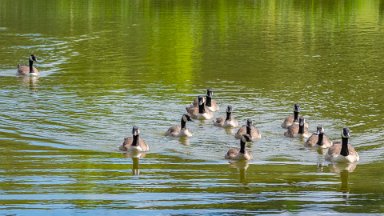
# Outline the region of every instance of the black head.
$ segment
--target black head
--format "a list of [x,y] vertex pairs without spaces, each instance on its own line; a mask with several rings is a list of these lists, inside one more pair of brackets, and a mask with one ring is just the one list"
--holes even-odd
[[226,112],[229,113],[233,112],[232,111],[232,107],[233,106],[229,105],[228,104]]
[[301,110],[300,105],[298,104],[294,104],[294,112],[300,112]]
[[198,105],[203,105],[204,101],[203,98],[203,96],[198,96]]
[[248,127],[252,126],[253,122],[251,119],[247,119],[247,126],[250,126]]
[[207,89],[207,96],[212,97],[213,95],[213,91],[211,89]]
[[243,136],[242,134],[241,141],[244,142],[251,142],[252,140],[250,135],[246,134],[244,134]]
[[29,57],[29,61],[32,61],[37,62],[37,58],[33,55],[35,54],[31,54],[30,59]]
[[191,115],[185,114],[184,113],[182,117],[183,121],[187,122],[188,121],[194,122],[193,121],[190,116]]
[[299,124],[300,126],[304,126],[305,122],[305,119],[302,117],[300,117],[299,120]]
[[138,127],[137,126],[133,126],[132,131],[133,136],[135,136],[139,135],[140,132]]
[[324,129],[322,125],[318,125],[317,128],[317,134],[324,133]]
[[342,135],[341,133],[342,138],[350,138],[350,132],[349,128],[345,127],[344,129],[343,127]]

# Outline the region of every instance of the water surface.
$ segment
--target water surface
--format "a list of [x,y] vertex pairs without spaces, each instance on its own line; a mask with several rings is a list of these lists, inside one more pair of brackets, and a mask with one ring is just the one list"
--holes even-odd
[[[261,214],[384,213],[384,177],[382,169],[384,164],[383,97],[384,1],[270,1],[78,1],[62,0],[58,1],[36,0],[32,3],[19,0],[5,0],[0,2],[0,101],[0,149],[3,153],[0,157],[0,212],[5,214],[28,215],[55,214],[90,214],[94,215],[117,214]],[[227,131],[213,126],[211,121],[196,121],[187,125],[195,135],[189,139],[173,139],[162,136],[169,126],[178,124],[186,106],[198,95],[205,94],[206,88],[212,88],[221,110],[215,116],[223,116],[227,105],[232,105],[237,119],[243,124],[250,117],[262,133],[262,140],[248,145],[255,159],[247,163],[230,163],[222,158],[229,147],[239,146],[232,134],[237,130]],[[283,118],[290,114],[294,103],[299,103],[312,131],[320,124],[324,125],[327,134],[333,139],[339,139],[342,127],[348,126],[352,133],[351,141],[360,154],[361,162],[349,166],[329,164],[316,150],[303,147],[304,140],[286,138],[280,125]],[[137,159],[118,151],[118,147],[134,125],[138,125],[151,150]],[[16,65],[20,63],[26,64],[30,53],[34,53],[40,61],[35,65],[42,72],[39,78],[15,77]]]

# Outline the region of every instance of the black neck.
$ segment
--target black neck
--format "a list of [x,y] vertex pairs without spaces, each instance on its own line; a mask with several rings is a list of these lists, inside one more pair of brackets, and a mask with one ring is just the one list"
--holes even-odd
[[342,141],[342,146],[340,154],[344,156],[348,156],[349,155],[348,146],[349,139],[348,138],[344,138],[343,136]]
[[212,100],[211,96],[206,96],[206,104],[209,108],[211,106],[211,102]]
[[322,146],[323,144],[323,138],[324,134],[323,133],[319,133],[318,136],[318,138],[317,145]]
[[245,142],[243,142],[242,138],[240,141],[240,151],[239,152],[243,154],[245,153]]
[[182,117],[181,122],[181,127],[183,130],[186,126],[186,123]]
[[200,104],[199,105],[199,113],[202,114],[205,112],[204,105],[204,103]]
[[29,72],[32,73],[33,73],[33,61],[31,60],[29,60]]
[[246,128],[246,133],[249,135],[251,135],[251,126],[247,125]]
[[298,121],[299,113],[300,112],[294,111],[294,121],[297,122]]
[[230,120],[231,118],[231,112],[227,112],[226,115],[226,120]]
[[133,137],[132,146],[138,146],[139,135],[134,135]]
[[298,133],[300,134],[304,134],[304,124],[300,125],[299,124],[299,129]]

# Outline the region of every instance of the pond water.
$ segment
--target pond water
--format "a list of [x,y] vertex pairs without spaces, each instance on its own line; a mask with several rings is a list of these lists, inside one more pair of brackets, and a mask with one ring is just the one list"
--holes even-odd
[[[0,152],[0,214],[28,215],[59,214],[117,215],[190,214],[226,215],[239,214],[380,214],[384,213],[384,81],[384,0],[323,1],[266,0],[244,1],[210,1],[146,0],[142,1],[2,0],[0,4]],[[214,127],[211,120],[190,122],[186,125],[195,134],[190,139],[172,139],[162,135],[170,126],[178,124],[186,106],[198,95],[204,95],[207,88],[212,88],[221,110],[214,115],[223,117],[227,105],[233,105],[235,117],[243,124],[250,117],[262,133],[262,139],[247,146],[255,157],[249,162],[231,163],[223,158],[228,148],[240,145],[233,135],[235,131]],[[280,125],[285,117],[292,113],[293,103],[299,103],[312,131],[321,123],[331,139],[339,139],[342,128],[346,126],[351,129],[351,142],[362,158],[357,164],[337,165],[326,162],[322,154],[303,145],[303,140],[284,137]],[[150,146],[150,151],[137,159],[118,151],[124,137],[129,136],[133,125],[140,127],[142,137]],[[27,63],[31,52],[39,58],[36,67],[42,72],[38,78],[16,77],[16,64]]]

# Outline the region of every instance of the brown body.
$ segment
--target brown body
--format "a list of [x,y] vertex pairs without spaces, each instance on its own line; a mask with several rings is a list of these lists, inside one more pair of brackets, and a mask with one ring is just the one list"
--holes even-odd
[[[282,128],[286,128],[286,129],[291,126],[294,122],[294,117],[295,116],[291,115],[287,117],[286,117],[281,126]],[[308,129],[309,128],[309,124],[307,123],[305,123],[305,127]]]
[[351,144],[348,144],[348,148],[349,154],[348,156],[344,156],[340,155],[342,147],[342,142],[340,141],[335,141],[331,147],[328,150],[327,154],[325,155],[325,159],[335,162],[351,162],[351,163],[355,162],[359,160],[359,155]]
[[325,155],[325,159],[334,162],[342,162],[353,163],[359,161],[359,155],[349,142],[350,135],[349,130],[349,128],[345,127],[342,132],[341,136],[342,140],[334,142],[333,145],[328,150],[327,154]]
[[[23,65],[18,65],[17,70],[17,74],[20,75],[28,75],[30,74],[30,70],[29,66]],[[38,74],[39,72],[34,66],[33,69],[33,74]]]
[[34,67],[33,68],[33,63],[36,62],[37,62],[37,58],[32,53],[29,58],[29,65],[17,65],[17,75],[23,75],[21,76],[28,75],[36,75],[38,74],[38,70]]
[[[251,134],[249,134],[252,140],[260,139],[261,138],[261,134],[258,128],[257,128],[253,126],[251,126]],[[247,127],[248,126],[244,125],[243,126],[239,128],[239,129],[235,135],[236,140],[237,139],[239,139],[245,134],[247,134]]]
[[251,137],[248,135],[246,134],[242,136],[240,140],[240,148],[230,148],[225,155],[225,159],[234,160],[248,160],[252,159],[252,155],[245,149],[245,146],[246,142],[250,142],[251,141]]
[[[123,151],[128,151],[133,148],[135,148],[136,147],[132,146],[133,141],[133,137],[126,137],[128,138],[124,138],[124,142],[123,143],[120,147],[120,150]],[[149,151],[149,147],[142,138],[139,137],[137,148],[140,151]]]
[[328,148],[332,146],[332,142],[329,138],[329,137],[324,134],[323,136],[322,145],[318,145],[317,142],[318,144],[319,135],[317,133],[313,133],[307,140],[305,143],[306,146],[313,147],[318,146],[316,147],[323,148]]

